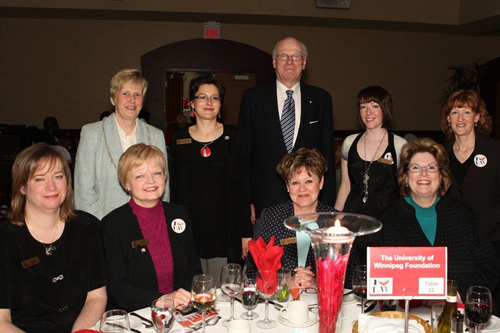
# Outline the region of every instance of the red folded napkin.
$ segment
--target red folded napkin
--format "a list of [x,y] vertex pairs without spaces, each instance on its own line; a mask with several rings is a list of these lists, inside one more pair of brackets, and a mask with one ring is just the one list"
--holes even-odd
[[281,268],[281,260],[283,253],[283,248],[274,244],[275,237],[273,235],[267,245],[260,236],[257,240],[250,240],[248,244],[249,250],[260,273],[260,277],[256,278],[257,289],[267,296],[275,293],[278,283],[278,277],[277,270]]

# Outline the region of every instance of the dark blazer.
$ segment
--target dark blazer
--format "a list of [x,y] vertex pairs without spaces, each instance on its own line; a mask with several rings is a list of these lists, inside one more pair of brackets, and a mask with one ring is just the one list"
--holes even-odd
[[[130,311],[150,306],[152,301],[162,295],[159,291],[157,276],[152,259],[146,246],[132,247],[131,242],[144,239],[137,220],[128,203],[113,211],[102,219],[102,236],[106,261],[108,308],[118,308]],[[190,291],[193,276],[202,273],[200,261],[195,249],[193,237],[192,224],[186,209],[182,206],[163,202],[164,209],[173,259],[173,283],[174,291],[180,288]],[[176,217],[184,220],[187,228],[181,233],[177,233],[172,230],[171,223]]]
[[[487,161],[486,165],[479,167],[473,160],[461,184],[453,177],[452,184],[447,194],[451,197],[457,198],[472,208],[477,216],[480,224],[484,229],[487,235],[491,241],[500,241],[500,140],[495,139],[481,135],[476,135],[475,148],[472,156],[483,155],[486,157]],[[453,152],[453,147],[454,139],[444,145],[449,157]]]
[[[252,88],[243,93],[239,117],[239,126],[240,132],[247,146],[250,157],[250,179],[251,201],[255,205],[257,218],[262,209],[276,205],[289,199],[284,182],[276,171],[276,167],[287,152],[282,134],[277,103],[276,83]],[[331,95],[326,91],[320,88],[301,83],[301,116],[300,125],[293,151],[303,147],[318,148],[327,159],[329,171],[325,174],[325,183],[319,199],[326,204],[333,206],[335,202],[335,168],[334,151],[333,118]]]

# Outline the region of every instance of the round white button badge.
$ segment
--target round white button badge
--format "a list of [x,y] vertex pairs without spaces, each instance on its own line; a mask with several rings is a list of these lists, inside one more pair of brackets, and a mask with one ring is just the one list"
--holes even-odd
[[186,224],[182,219],[178,218],[176,219],[174,219],[171,224],[172,230],[177,233],[183,233],[186,228]]
[[483,167],[487,165],[487,157],[481,154],[476,154],[478,155],[474,156],[474,164],[478,167]]

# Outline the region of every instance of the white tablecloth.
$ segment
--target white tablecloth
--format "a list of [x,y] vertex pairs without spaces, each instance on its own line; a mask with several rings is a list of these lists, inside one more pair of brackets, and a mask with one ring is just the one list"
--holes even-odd
[[[260,303],[254,311],[259,314],[259,319],[251,321],[251,325],[252,333],[283,333],[287,332],[300,333],[317,333],[319,329],[318,322],[311,326],[303,328],[295,328],[283,325],[279,321],[276,328],[270,329],[263,329],[259,328],[254,324],[258,320],[263,319],[265,310],[264,303]],[[340,333],[351,333],[353,322],[358,319],[360,312],[360,307],[356,305],[358,302],[351,302],[347,304],[345,302],[342,307],[342,317]],[[222,320],[230,317],[230,302],[216,302],[216,308],[222,318],[216,326],[207,326],[206,331],[210,333],[216,333],[227,332],[226,328],[222,326]],[[429,307],[423,307],[411,308],[410,313],[430,322],[431,311]],[[239,318],[245,310],[241,304],[235,301],[234,308],[235,318]],[[275,309],[273,305],[269,303],[269,318],[278,321],[279,311]],[[311,304],[316,304],[316,299],[315,295],[303,295],[301,299]],[[135,312],[147,318],[151,318],[151,312],[149,308],[145,308]],[[181,325],[176,322],[170,333],[179,333],[183,331]],[[143,325],[139,330],[143,333],[155,333],[153,328],[146,329]],[[378,305],[371,312],[379,312]],[[405,311],[398,307],[397,311]]]

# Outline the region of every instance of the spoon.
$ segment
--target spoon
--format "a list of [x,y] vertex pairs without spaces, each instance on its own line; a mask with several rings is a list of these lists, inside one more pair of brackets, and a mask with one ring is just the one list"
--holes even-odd
[[[215,316],[209,319],[205,322],[205,326],[215,326],[221,318],[221,316]],[[192,330],[192,331],[196,331],[202,328],[202,323],[200,323],[198,324],[188,328]]]

